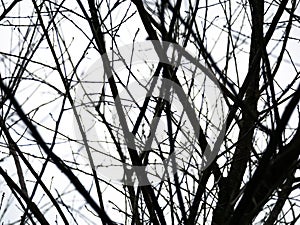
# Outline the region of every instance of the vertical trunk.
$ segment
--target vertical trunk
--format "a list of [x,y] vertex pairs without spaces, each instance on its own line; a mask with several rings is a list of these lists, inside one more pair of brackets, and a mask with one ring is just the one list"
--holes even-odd
[[[240,125],[240,129],[237,146],[234,153],[230,170],[228,177],[222,180],[222,185],[219,185],[220,189],[218,198],[219,198],[216,209],[213,216],[213,224],[227,224],[234,209],[234,205],[238,199],[240,189],[246,169],[248,163],[250,158],[251,150],[253,147],[253,137],[255,125],[257,118],[257,103],[259,96],[260,60],[257,61],[257,57],[260,59],[262,54],[260,49],[263,44],[263,18],[264,12],[263,1],[257,0],[253,0],[249,2],[251,6],[252,24],[251,42],[249,60],[249,71],[248,76],[252,76],[247,90],[245,95],[244,104],[247,105],[247,111],[242,111],[242,119]],[[254,61],[259,62],[254,64]]]

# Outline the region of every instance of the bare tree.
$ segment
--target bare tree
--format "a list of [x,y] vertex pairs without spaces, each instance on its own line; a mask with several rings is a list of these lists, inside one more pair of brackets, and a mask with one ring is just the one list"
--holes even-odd
[[[222,225],[265,224],[298,224],[300,219],[299,175],[300,134],[299,125],[299,27],[300,23],[299,2],[294,0],[270,1],[251,0],[247,1],[149,1],[133,0],[41,1],[15,0],[1,3],[0,21],[1,37],[0,50],[1,56],[0,81],[1,99],[0,138],[1,142],[0,163],[1,184],[0,217],[1,224],[100,224],[180,224],[218,224]],[[163,175],[144,169],[162,164]],[[151,45],[159,59],[153,63]],[[212,109],[208,104],[217,105],[212,100],[216,98],[221,104]],[[134,64],[136,54],[143,59]],[[120,164],[123,174],[116,169]],[[139,46],[145,50],[139,53]]]

